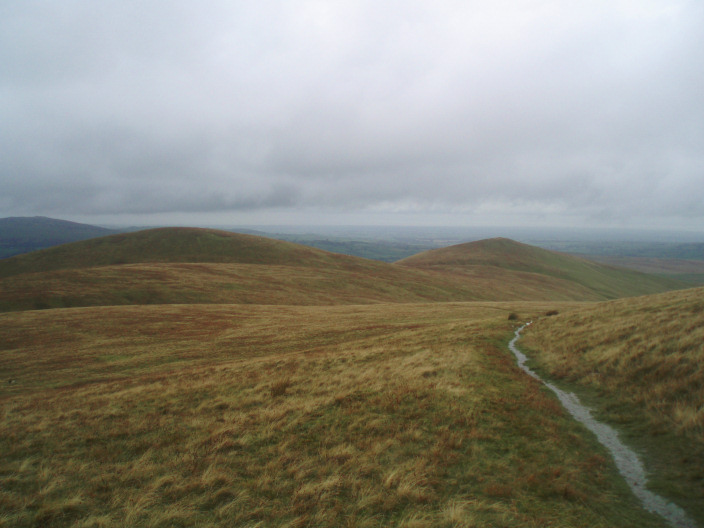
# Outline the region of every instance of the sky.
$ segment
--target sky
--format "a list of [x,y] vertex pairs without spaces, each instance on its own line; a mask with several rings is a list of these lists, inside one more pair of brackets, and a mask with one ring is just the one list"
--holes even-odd
[[0,216],[45,216],[99,224],[182,225],[243,224],[596,226],[704,230],[704,3],[699,0],[438,0],[338,1],[22,0],[0,0]]

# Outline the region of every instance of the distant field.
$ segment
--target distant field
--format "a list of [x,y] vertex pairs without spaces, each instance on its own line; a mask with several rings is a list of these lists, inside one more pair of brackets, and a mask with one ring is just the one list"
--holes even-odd
[[435,245],[430,245],[426,242],[422,241],[415,243],[400,242],[392,240],[359,240],[354,238],[313,235],[293,235],[263,234],[275,238],[309,246],[328,251],[391,263],[427,250],[439,247]]
[[571,312],[538,320],[527,333],[522,345],[532,348],[536,366],[555,378],[569,382],[593,399],[607,420],[620,426],[637,446],[655,455],[650,462],[650,469],[656,473],[654,484],[655,488],[672,496],[695,513],[700,523],[704,523],[704,375],[704,288],[695,289],[589,305]]
[[704,284],[704,260],[689,260],[669,259],[642,257],[620,257],[598,256],[593,255],[585,257],[590,260],[609,265],[632,269],[646,273],[672,278],[697,284]]
[[621,240],[596,240],[586,241],[554,240],[543,240],[535,239],[529,243],[557,251],[575,254],[580,254],[592,256],[648,258],[672,260],[704,260],[704,242],[671,242],[639,240],[635,241],[625,238]]
[[569,310],[575,305],[549,304],[439,304],[326,307],[198,306],[109,307],[0,314],[1,370],[5,379],[0,390],[0,526],[400,526],[413,527],[662,526],[661,522],[641,509],[603,451],[536,382],[519,371],[504,346],[511,331],[509,312],[531,318],[549,309]]

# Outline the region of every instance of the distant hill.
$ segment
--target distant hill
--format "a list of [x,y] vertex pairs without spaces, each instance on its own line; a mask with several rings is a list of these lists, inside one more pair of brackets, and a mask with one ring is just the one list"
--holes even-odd
[[159,228],[81,241],[0,260],[0,311],[41,308],[133,304],[223,303],[314,305],[359,304],[382,302],[481,301],[530,300],[541,301],[599,300],[677,288],[680,283],[596,264],[502,239],[462,245],[423,253],[393,264],[333,253],[293,243],[251,235],[199,228]]
[[0,311],[94,305],[209,303],[324,305],[387,302],[465,301],[482,299],[472,282],[401,267],[391,264],[333,253],[293,243],[256,236],[200,228],[162,228],[93,239],[55,247],[0,261]]
[[185,228],[158,228],[91,239],[21,255],[0,262],[0,278],[20,273],[41,272],[102,266],[144,263],[227,263],[273,265],[288,265],[312,267],[338,267],[343,264],[349,265],[359,259],[330,253],[301,245],[258,236],[209,229]]
[[503,270],[507,272],[529,274],[571,283],[584,289],[585,296],[589,292],[601,299],[609,299],[628,296],[651,294],[684,287],[684,283],[673,279],[652,276],[639,272],[592,262],[578,257],[547,250],[502,238],[495,238],[427,251],[399,261],[399,265],[420,269],[465,274],[475,274],[489,270]]
[[34,217],[9,217],[0,219],[0,259],[53,246],[112,234],[117,232],[109,229],[91,225],[38,216]]

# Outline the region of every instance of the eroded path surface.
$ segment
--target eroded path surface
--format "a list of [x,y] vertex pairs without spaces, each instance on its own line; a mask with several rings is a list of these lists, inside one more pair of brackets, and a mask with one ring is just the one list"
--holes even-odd
[[641,501],[646,509],[663,517],[673,526],[679,528],[697,528],[697,524],[679,507],[667,501],[662,497],[646,489],[647,479],[643,465],[637,455],[620,440],[616,431],[609,426],[594,419],[589,409],[581,403],[575,394],[563,391],[552,384],[544,380],[528,367],[525,364],[528,358],[515,346],[526,324],[515,331],[515,335],[509,344],[509,348],[516,358],[520,368],[552,390],[569,413],[596,435],[597,439],[610,451],[620,472],[626,480],[632,491]]

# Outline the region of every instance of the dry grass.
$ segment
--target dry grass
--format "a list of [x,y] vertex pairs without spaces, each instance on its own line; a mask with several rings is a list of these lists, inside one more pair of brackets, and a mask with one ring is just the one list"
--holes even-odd
[[532,349],[538,365],[553,376],[593,389],[606,398],[605,412],[611,421],[634,428],[633,435],[656,452],[661,464],[653,463],[653,469],[661,472],[661,487],[669,488],[684,501],[700,505],[700,519],[704,517],[704,437],[704,289],[698,288],[652,296],[621,300],[589,306],[573,312],[541,320],[531,327],[524,340],[524,345]]
[[10,311],[89,306],[207,303],[211,304],[328,305],[402,302],[495,301],[524,300],[543,301],[598,300],[602,297],[573,282],[537,274],[488,267],[452,270],[423,270],[382,263],[371,263],[369,269],[314,268],[302,266],[202,263],[143,263],[22,274],[0,279],[0,311]]
[[593,300],[597,298],[578,285],[533,274],[488,269],[482,272],[462,273],[447,273],[419,270],[383,263],[370,263],[369,269],[312,268],[306,266],[200,263],[145,263],[108,266],[16,275],[0,280],[0,311],[9,311],[90,306],[213,303],[297,305],[326,305],[401,302],[497,300]]
[[504,347],[509,313],[543,314],[550,306],[538,303],[522,305],[485,304],[389,305],[334,307],[193,306],[121,307],[16,313],[0,315],[2,375],[18,380],[0,395],[0,526],[474,526],[661,526],[638,507],[613,468],[550,396],[517,369]]
[[471,300],[476,299],[471,284],[462,285],[447,278],[415,270],[409,270],[382,263],[371,263],[367,270],[329,268],[319,269],[303,266],[201,263],[148,263],[109,266],[17,275],[0,280],[0,311],[88,306],[207,303],[324,305],[387,302],[405,302]]

